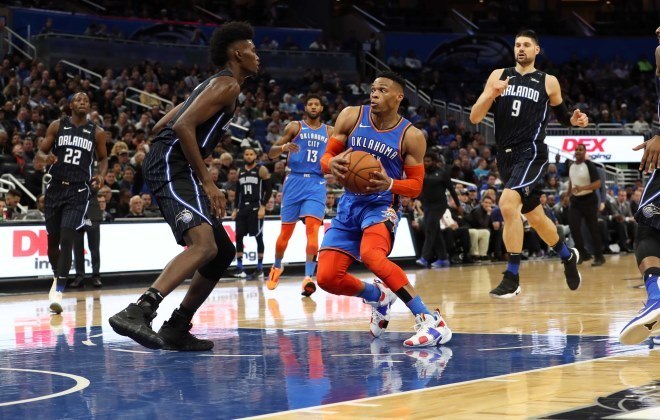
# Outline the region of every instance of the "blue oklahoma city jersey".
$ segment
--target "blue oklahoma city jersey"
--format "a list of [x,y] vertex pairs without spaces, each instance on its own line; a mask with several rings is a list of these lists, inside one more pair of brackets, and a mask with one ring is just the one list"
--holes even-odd
[[292,142],[298,145],[300,149],[297,153],[289,153],[287,165],[293,173],[311,173],[323,176],[320,165],[320,160],[325,151],[328,140],[328,126],[322,123],[319,128],[315,129],[306,124],[304,121],[300,121],[300,130]]
[[[403,157],[400,151],[401,141],[406,131],[412,124],[402,116],[396,126],[387,130],[379,130],[374,127],[371,120],[370,106],[362,106],[360,112],[360,116],[357,124],[347,139],[346,149],[351,148],[356,151],[364,151],[369,153],[376,157],[382,164],[390,178],[395,179],[401,179],[403,174]],[[382,200],[384,199],[393,202],[393,194],[388,191],[376,195]],[[347,191],[346,194],[356,196],[373,198],[376,194],[371,194],[367,195],[357,194]]]
[[[331,226],[324,237],[321,249],[334,249],[346,253],[359,260],[360,256],[360,247],[363,230],[373,225],[385,222],[393,234],[398,224],[400,204],[397,196],[390,191],[368,194],[358,194],[346,191],[339,200],[336,217],[332,221]],[[386,130],[377,130],[371,121],[370,106],[362,106],[360,110],[358,121],[352,132],[348,135],[346,148],[367,152],[375,156],[382,164],[389,177],[393,179],[402,179],[404,159],[401,153],[401,143],[404,136],[411,123],[402,117],[393,128]]]
[[291,171],[284,181],[281,214],[282,223],[296,223],[298,219],[302,219],[306,217],[313,217],[322,221],[325,213],[325,196],[326,182],[321,169],[320,160],[325,151],[327,145],[329,127],[324,124],[315,129],[307,125],[304,121],[300,121],[300,130],[292,142],[299,146],[299,151],[289,153],[287,164]]

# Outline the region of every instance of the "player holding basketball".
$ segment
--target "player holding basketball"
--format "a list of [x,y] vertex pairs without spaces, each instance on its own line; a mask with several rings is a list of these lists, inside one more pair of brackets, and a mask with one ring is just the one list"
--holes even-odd
[[[381,162],[382,170],[373,172],[368,194],[358,194],[348,191],[340,198],[337,214],[323,240],[319,256],[317,279],[319,287],[333,294],[359,297],[373,307],[370,330],[376,338],[382,334],[390,318],[389,308],[399,296],[415,316],[417,333],[403,343],[410,347],[432,346],[450,341],[451,332],[437,309],[434,313],[428,309],[417,294],[402,269],[387,258],[391,251],[400,214],[399,195],[416,197],[421,193],[424,174],[423,160],[426,149],[426,143],[422,133],[398,113],[399,106],[404,97],[404,79],[396,73],[387,72],[379,75],[372,84],[370,106],[348,107],[341,111],[320,165],[325,173],[331,172],[339,179],[345,179],[348,161],[345,157],[349,151],[358,150],[373,154]],[[354,260],[360,260],[378,277],[373,284],[364,282],[346,272]]]
[[[211,154],[231,121],[243,81],[258,72],[259,60],[252,39],[254,35],[253,27],[243,22],[229,22],[215,30],[210,43],[210,54],[212,62],[223,69],[202,82],[183,103],[175,107],[156,124],[153,131],[158,133],[143,164],[146,181],[174,235],[178,244],[188,247],[168,264],[150,288],[134,303],[110,318],[110,325],[118,334],[127,336],[146,347],[193,351],[210,350],[214,345],[213,341],[200,339],[190,334],[192,317],[209,295],[235,255],[235,249],[221,222],[225,209],[225,196],[215,185],[202,159]],[[192,274],[192,282],[181,304],[157,333],[152,330],[151,323],[162,300]]]
[[[660,288],[658,283],[660,276],[660,168],[660,135],[656,134],[652,139],[634,148],[634,150],[645,149],[640,165],[639,170],[652,174],[646,185],[641,198],[639,208],[635,215],[638,225],[637,229],[635,254],[639,270],[643,275],[648,297],[645,305],[639,313],[620,332],[620,342],[624,344],[636,344],[642,342],[651,335],[660,333]],[[658,96],[658,108],[660,117],[660,45],[655,49],[656,67],[656,85]],[[660,43],[660,26],[656,31],[656,35]]]
[[[46,158],[51,162],[55,161],[48,171],[52,178],[47,187],[45,198],[45,218],[48,237],[48,257],[55,276],[49,295],[50,310],[57,314],[62,312],[62,293],[66,285],[72,261],[72,248],[86,224],[88,206],[92,188],[97,189],[103,186],[103,179],[107,170],[107,152],[104,131],[86,118],[90,108],[90,102],[86,93],[78,92],[71,97],[70,105],[72,112],[71,117],[63,117],[50,124],[40,148],[41,154],[49,154],[52,150],[55,155]],[[98,161],[98,170],[96,175],[92,176],[92,167],[95,155]]]
[[288,152],[287,166],[292,170],[284,182],[281,213],[281,231],[276,243],[275,262],[270,271],[267,286],[271,291],[276,288],[283,270],[282,260],[289,241],[294,231],[297,222],[300,218],[305,225],[307,238],[305,273],[302,288],[302,295],[308,297],[317,289],[312,277],[316,268],[316,258],[318,250],[318,232],[323,220],[325,209],[326,182],[320,167],[320,159],[325,152],[328,139],[332,134],[332,127],[320,122],[323,106],[321,96],[310,94],[305,98],[305,115],[302,121],[294,121],[288,124],[283,135],[270,149],[269,156],[272,160],[284,152]]
[[555,250],[562,259],[567,285],[572,291],[580,288],[581,276],[577,268],[580,253],[575,249],[569,249],[559,237],[554,224],[546,215],[540,203],[541,192],[537,183],[542,180],[548,165],[548,150],[544,142],[545,130],[549,117],[549,107],[553,110],[557,119],[562,125],[584,127],[588,124],[588,116],[577,109],[571,114],[562,100],[561,90],[557,78],[535,69],[535,59],[540,51],[537,35],[529,29],[516,34],[514,47],[516,67],[494,70],[489,77],[483,92],[471,110],[470,119],[473,124],[478,124],[492,107],[495,117],[498,168],[505,185],[500,201],[500,206],[504,220],[503,239],[509,255],[508,265],[501,282],[489,295],[496,298],[511,298],[520,293],[519,270],[524,235],[521,213],[525,215],[531,225],[543,240]]

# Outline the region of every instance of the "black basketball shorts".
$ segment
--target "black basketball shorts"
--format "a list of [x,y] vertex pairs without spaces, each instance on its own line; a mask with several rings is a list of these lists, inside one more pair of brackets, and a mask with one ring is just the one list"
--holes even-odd
[[245,207],[238,210],[235,222],[236,224],[236,235],[239,237],[248,236],[257,236],[263,232],[263,224],[264,220],[258,218],[258,208]]
[[542,188],[544,176],[547,170],[548,163],[548,155],[547,146],[543,144],[532,143],[527,146],[521,146],[514,148],[498,151],[497,156],[497,164],[500,177],[504,183],[505,188],[515,190],[521,195],[522,203],[522,213],[525,214],[535,209],[540,203],[541,188]]
[[652,227],[642,223],[638,223],[635,244],[635,254],[638,266],[642,261],[643,259],[650,256],[660,258],[660,231]]
[[143,165],[145,180],[149,189],[156,200],[163,216],[170,226],[178,244],[185,246],[184,234],[187,230],[205,223],[211,225],[214,229],[223,227],[221,220],[213,216],[210,211],[210,201],[193,172],[187,161],[182,156],[172,152],[172,147],[157,141],[145,158]]
[[47,186],[45,197],[45,220],[47,233],[51,235],[60,233],[61,229],[66,228],[75,230],[79,230],[85,227],[87,212],[91,190],[88,184],[84,183],[70,183],[53,178]]

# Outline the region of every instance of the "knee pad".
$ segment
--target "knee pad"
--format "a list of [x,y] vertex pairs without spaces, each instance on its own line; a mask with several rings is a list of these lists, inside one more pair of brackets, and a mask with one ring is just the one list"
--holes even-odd
[[214,229],[214,236],[217,249],[217,254],[212,260],[204,265],[198,270],[201,275],[213,282],[217,282],[229,266],[234,258],[236,253],[236,249],[230,240],[223,228]]

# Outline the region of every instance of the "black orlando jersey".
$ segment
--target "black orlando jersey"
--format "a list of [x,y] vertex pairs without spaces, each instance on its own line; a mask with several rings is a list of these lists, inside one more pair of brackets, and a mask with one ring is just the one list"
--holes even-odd
[[90,182],[92,175],[92,167],[94,162],[96,147],[96,127],[95,123],[88,121],[80,126],[76,126],[71,122],[71,118],[67,116],[60,119],[60,126],[53,147],[53,153],[57,158],[57,162],[51,166],[49,173],[57,180],[74,183]]
[[507,88],[494,102],[492,107],[495,117],[495,127],[496,145],[500,150],[512,149],[518,146],[531,146],[532,142],[537,143],[543,143],[550,110],[549,99],[545,85],[546,73],[537,70],[521,76],[514,68],[505,68],[499,80],[504,80],[509,76],[509,84]]

